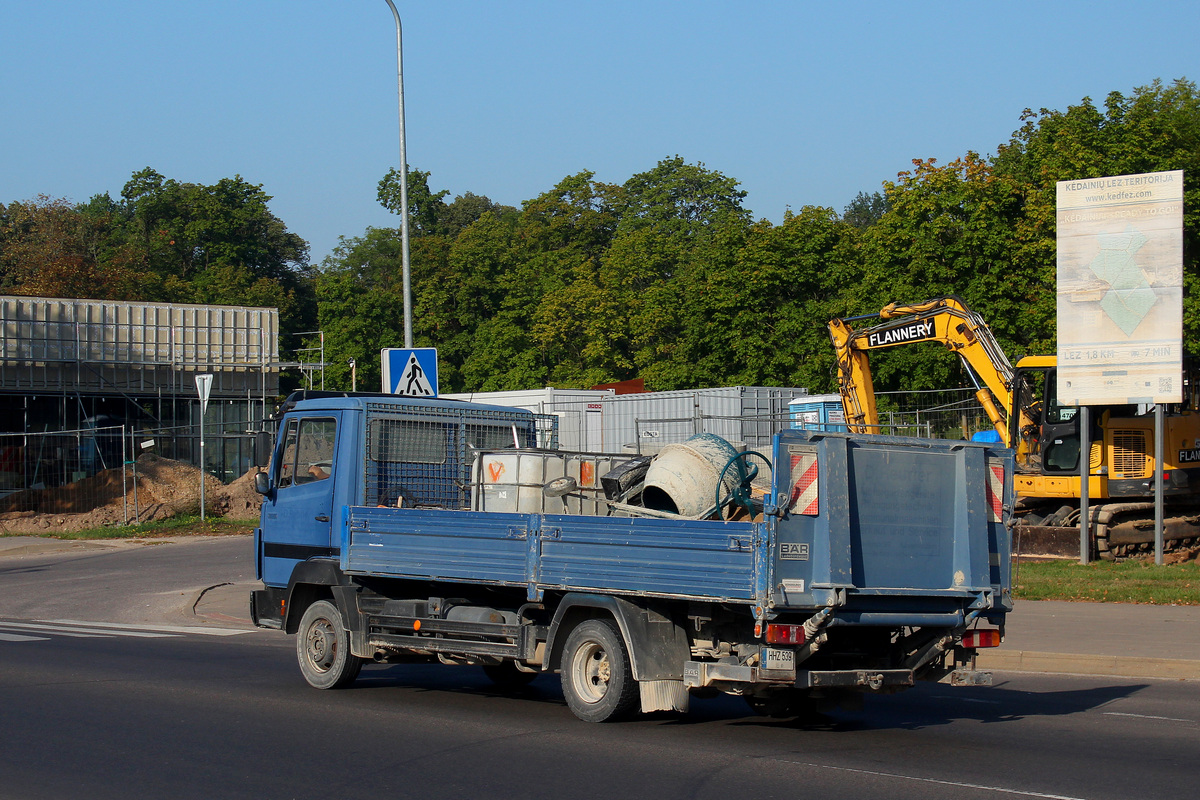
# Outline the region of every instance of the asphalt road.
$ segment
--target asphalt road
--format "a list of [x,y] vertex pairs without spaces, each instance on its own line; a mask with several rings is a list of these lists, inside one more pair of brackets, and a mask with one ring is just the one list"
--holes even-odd
[[72,542],[59,543],[63,550],[42,550],[57,545],[53,540],[36,540],[24,549],[0,553],[0,617],[55,619],[60,618],[136,623],[204,624],[192,613],[197,597],[209,588],[223,584],[254,581],[254,566],[251,539],[247,536],[101,541],[84,547]]
[[217,541],[86,554],[0,559],[0,798],[325,798],[333,796],[540,798],[923,798],[1078,798],[1082,800],[1193,798],[1200,761],[1200,683],[999,673],[997,686],[961,689],[929,684],[895,696],[868,698],[863,711],[785,722],[754,717],[736,697],[696,701],[689,715],[656,714],[619,724],[592,725],[576,720],[565,707],[555,676],[543,676],[517,695],[498,692],[475,667],[395,666],[366,668],[354,689],[327,693],[308,688],[295,666],[291,638],[280,633],[209,625],[189,614],[192,595],[179,587],[233,579],[226,559],[238,556],[238,542]]
[[621,724],[593,725],[577,721],[564,706],[555,679],[545,675],[517,696],[500,693],[474,668],[427,666],[370,667],[350,691],[323,692],[307,688],[293,665],[290,640],[280,633],[252,632],[229,636],[157,630],[154,638],[128,636],[129,629],[0,622],[0,798],[127,797],[323,798],[333,796],[541,798],[653,797],[659,798],[936,798],[1047,797],[1095,800],[1138,797],[1193,798],[1200,750],[1200,687],[1193,683],[1127,681],[1024,675],[988,689],[957,689],[929,684],[895,697],[869,698],[862,713],[841,713],[807,722],[781,722],[754,717],[733,697],[697,702],[688,716],[660,714]]

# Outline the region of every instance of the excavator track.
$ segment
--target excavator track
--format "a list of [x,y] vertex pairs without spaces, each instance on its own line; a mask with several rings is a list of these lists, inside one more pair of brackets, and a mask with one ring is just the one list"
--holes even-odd
[[[1093,515],[1093,536],[1098,557],[1108,561],[1155,553],[1155,509],[1153,503],[1116,503],[1100,506]],[[1190,504],[1185,506],[1171,506],[1164,509],[1163,532],[1163,551],[1170,552],[1184,549],[1200,542],[1200,504]]]
[[[1089,511],[1092,521],[1092,556],[1105,560],[1118,560],[1154,554],[1154,504],[1145,502],[1132,503],[1114,503],[1090,507]],[[1164,552],[1180,551],[1200,544],[1200,503],[1168,505],[1164,510]],[[1065,507],[1058,518],[1049,526],[1018,522],[1014,532],[1017,542],[1035,540],[1078,541],[1080,509],[1076,508],[1068,513]]]

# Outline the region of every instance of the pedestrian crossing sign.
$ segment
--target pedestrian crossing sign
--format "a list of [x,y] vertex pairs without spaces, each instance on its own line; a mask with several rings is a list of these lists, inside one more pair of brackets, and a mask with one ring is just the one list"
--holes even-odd
[[431,398],[438,396],[437,356],[437,348],[384,348],[381,352],[383,392],[398,395]]

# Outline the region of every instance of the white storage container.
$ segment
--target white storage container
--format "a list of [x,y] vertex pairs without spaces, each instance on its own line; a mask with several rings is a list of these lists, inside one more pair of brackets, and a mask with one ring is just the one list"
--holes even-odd
[[[543,450],[500,450],[477,453],[472,469],[472,510],[517,513],[550,513],[603,515],[608,513],[600,478],[629,457],[625,456]],[[573,479],[573,486],[563,494],[545,491],[547,483],[560,478]]]
[[[536,413],[551,414],[559,418],[559,436],[558,447],[565,450],[584,452],[606,452],[610,450],[603,441],[603,402],[614,395],[613,390],[557,389],[553,387],[542,389],[500,392],[454,393],[440,395],[445,398],[527,409]],[[546,447],[550,443],[538,443]]]

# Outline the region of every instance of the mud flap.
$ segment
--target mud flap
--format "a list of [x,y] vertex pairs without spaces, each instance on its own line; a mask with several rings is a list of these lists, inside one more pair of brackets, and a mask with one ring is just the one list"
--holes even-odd
[[656,711],[675,711],[687,713],[689,706],[690,696],[683,681],[668,680],[639,681],[641,712],[646,713]]

